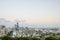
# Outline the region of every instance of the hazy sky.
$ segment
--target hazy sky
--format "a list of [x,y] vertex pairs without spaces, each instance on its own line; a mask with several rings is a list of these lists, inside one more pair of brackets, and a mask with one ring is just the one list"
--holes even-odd
[[26,20],[27,23],[60,23],[60,0],[0,0],[0,18],[4,18],[12,21],[15,19],[19,19]]

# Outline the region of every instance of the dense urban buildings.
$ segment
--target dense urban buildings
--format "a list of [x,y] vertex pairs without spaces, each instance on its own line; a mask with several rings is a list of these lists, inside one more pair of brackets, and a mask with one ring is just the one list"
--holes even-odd
[[48,37],[45,35],[57,34],[57,35],[60,34],[60,29],[58,28],[32,28],[24,27],[20,27],[18,21],[14,26],[13,28],[6,28],[6,26],[4,25],[0,25],[0,36],[9,35],[12,37],[35,37],[40,38],[41,36],[45,36]]

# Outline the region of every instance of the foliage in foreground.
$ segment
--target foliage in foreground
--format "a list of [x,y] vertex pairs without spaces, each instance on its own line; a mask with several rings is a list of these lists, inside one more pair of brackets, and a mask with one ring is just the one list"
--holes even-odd
[[[17,37],[13,38],[14,37],[5,36],[4,37],[0,37],[1,40],[42,40],[40,38],[36,38],[26,37],[19,37],[21,38]],[[52,37],[49,37],[45,38],[45,40],[60,40],[60,38]]]
[[17,38],[19,37],[12,38],[14,37],[5,36],[3,37],[0,38],[0,39],[5,40],[40,40],[40,38],[35,38],[23,37]]
[[58,40],[56,38],[52,37],[49,37],[45,38],[45,40]]

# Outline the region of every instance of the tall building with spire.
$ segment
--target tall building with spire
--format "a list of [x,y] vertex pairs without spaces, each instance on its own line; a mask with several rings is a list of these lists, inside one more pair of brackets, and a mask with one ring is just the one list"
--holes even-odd
[[18,21],[15,25],[15,29],[18,30],[19,30],[19,25]]

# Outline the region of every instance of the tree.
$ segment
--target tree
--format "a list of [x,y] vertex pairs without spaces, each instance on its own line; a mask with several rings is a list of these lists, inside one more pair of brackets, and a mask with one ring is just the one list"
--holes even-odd
[[45,40],[58,40],[56,38],[52,37],[49,37],[45,38]]
[[11,32],[7,32],[9,33],[6,35],[11,36],[13,35],[13,31],[9,31]]

